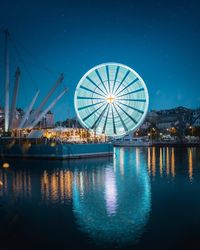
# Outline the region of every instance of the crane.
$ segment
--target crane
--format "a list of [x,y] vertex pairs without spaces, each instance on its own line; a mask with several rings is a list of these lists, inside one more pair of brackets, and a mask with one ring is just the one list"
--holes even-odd
[[9,130],[13,128],[14,124],[15,117],[16,107],[16,103],[18,94],[19,84],[20,75],[20,71],[19,67],[17,67],[15,75],[15,81],[13,95],[11,109],[10,114],[9,129]]
[[34,112],[32,116],[31,116],[27,122],[27,126],[31,125],[36,118],[41,112],[42,109],[49,99],[52,94],[53,94],[55,90],[58,86],[63,80],[64,79],[64,75],[62,73],[56,82],[50,90],[39,106]]
[[40,90],[37,90],[37,91],[32,100],[26,112],[19,125],[18,128],[24,128],[25,124],[29,117],[31,111],[40,92]]
[[30,125],[27,127],[31,129],[37,125],[40,121],[46,114],[49,110],[53,108],[58,101],[60,99],[61,99],[62,96],[67,92],[67,88],[65,88],[58,97],[54,99],[52,103],[42,112],[40,113],[38,117],[34,119]]

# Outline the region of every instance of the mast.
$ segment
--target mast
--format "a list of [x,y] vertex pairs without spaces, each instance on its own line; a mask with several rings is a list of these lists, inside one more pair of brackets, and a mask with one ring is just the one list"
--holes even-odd
[[38,96],[40,92],[40,90],[37,90],[37,91],[30,104],[23,118],[22,119],[18,128],[21,128],[26,127],[24,126],[29,117],[29,115],[33,107]]
[[8,40],[9,34],[8,30],[4,30],[5,36],[5,101],[4,112],[5,122],[4,131],[7,132],[8,132],[9,124],[9,63],[8,46]]
[[14,125],[15,114],[16,110],[16,104],[18,93],[19,85],[20,71],[19,67],[17,67],[15,75],[15,80],[14,89],[11,108],[10,114],[9,129],[12,129]]
[[62,96],[67,92],[67,88],[66,87],[56,99],[54,99],[54,100],[42,113],[38,116],[39,117],[35,119],[28,127],[28,128],[32,128],[31,129],[37,125],[40,120],[44,117],[49,110],[53,108],[59,99],[61,99]]
[[41,103],[37,109],[38,114],[42,109],[44,105],[45,105],[49,98],[53,93],[58,86],[63,80],[64,79],[64,75],[62,73],[60,76],[53,87],[51,89],[47,95]]

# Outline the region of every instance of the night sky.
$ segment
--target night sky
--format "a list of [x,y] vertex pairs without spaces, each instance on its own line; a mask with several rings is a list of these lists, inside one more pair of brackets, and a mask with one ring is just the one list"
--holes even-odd
[[[14,73],[17,64],[21,69],[21,75],[20,90],[17,107],[26,108],[38,87],[41,91],[39,100],[40,102],[62,71],[65,76],[63,83],[56,92],[54,97],[66,86],[70,89],[53,110],[56,120],[64,120],[68,116],[72,117],[75,115],[73,101],[75,87],[82,76],[93,66],[106,62],[116,62],[125,64],[137,71],[144,80],[149,90],[150,100],[150,109],[165,109],[175,107],[180,105],[192,108],[200,107],[200,93],[199,89],[200,77],[200,14],[200,2],[195,0],[185,1],[143,1],[126,0],[100,1],[62,1],[58,0],[54,1],[1,0],[0,7],[0,30],[6,28],[11,32],[10,43],[10,73],[11,83],[13,87]],[[3,105],[4,72],[3,67],[3,32],[0,36],[0,105]]]

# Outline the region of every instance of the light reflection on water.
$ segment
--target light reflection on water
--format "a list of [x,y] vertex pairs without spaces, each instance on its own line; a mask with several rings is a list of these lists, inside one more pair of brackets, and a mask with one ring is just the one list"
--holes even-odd
[[11,204],[8,209],[12,209],[13,198],[17,203],[19,199],[24,202],[38,200],[42,203],[46,204],[47,208],[52,205],[59,207],[63,205],[71,206],[73,214],[76,218],[74,222],[78,230],[86,235],[97,244],[109,245],[110,244],[119,246],[137,244],[145,231],[151,214],[151,181],[155,181],[156,178],[165,178],[175,181],[177,174],[182,164],[186,164],[188,173],[187,180],[192,183],[195,177],[195,172],[193,166],[196,158],[196,148],[189,148],[185,149],[184,162],[180,159],[180,155],[176,153],[177,149],[172,147],[166,147],[160,148],[115,148],[113,159],[84,160],[67,162],[65,161],[40,161],[45,164],[42,164],[38,161],[9,161],[10,165],[9,169],[0,168],[0,203]]
[[[150,147],[147,149],[148,153],[147,152],[148,161],[147,159],[148,165],[148,173],[149,175],[155,177],[157,173],[158,174],[159,174],[161,178],[163,175],[173,178],[171,179],[175,178],[176,172],[176,161],[175,150],[177,150],[173,147],[165,147],[157,149],[157,156],[156,153],[156,148],[154,147],[150,148]],[[192,182],[193,178],[193,159],[195,155],[196,157],[196,148],[189,148],[185,149],[187,150],[186,154],[187,154],[186,158],[187,162],[186,163],[188,166],[188,171],[189,181]]]
[[4,170],[0,169],[0,181],[2,182],[2,186],[0,189],[0,197],[6,196],[10,194],[14,195],[16,197],[30,198],[32,189],[31,191],[32,186],[31,183],[31,179],[30,172],[25,170],[24,171],[10,172],[10,170]]
[[[88,181],[84,180],[83,183],[87,183],[87,192],[81,195],[78,183],[78,176],[75,175],[75,179],[73,183],[73,202],[74,212],[81,230],[89,234],[92,239],[97,242],[106,245],[115,243],[117,245],[134,243],[141,235],[148,220],[151,207],[151,191],[149,178],[144,158],[139,152],[140,148],[133,154],[121,148],[115,149],[115,158],[114,165],[111,165],[104,169],[103,167],[96,172],[96,178],[102,180],[99,182]],[[131,164],[129,165],[124,163],[128,163],[131,157]],[[139,164],[139,158],[143,164]]]
[[72,186],[73,176],[73,172],[69,170],[64,170],[50,171],[44,170],[42,175],[41,178],[41,195],[43,200],[46,201],[56,202],[60,201],[61,203],[67,200],[70,200],[72,196]]
[[189,165],[188,163],[189,167],[189,178],[192,183],[193,177],[193,153],[192,155],[193,152],[191,148],[188,148],[188,157]]
[[[113,160],[113,164],[108,165],[102,172],[101,169],[97,170],[93,169],[88,174],[88,168],[86,171],[77,169],[76,166],[68,169],[53,169],[43,170],[40,178],[41,186],[40,185],[41,196],[43,200],[54,201],[63,201],[72,199],[72,182],[76,180],[79,187],[81,186],[82,193],[90,178],[95,186],[97,179],[101,182],[99,183],[105,182],[105,188],[104,197],[113,197],[113,207],[116,200],[117,193],[116,180],[117,176],[121,176],[119,180],[124,179],[125,171],[130,171],[130,167],[134,169],[136,175],[140,175],[140,168],[147,169],[149,176],[154,177],[158,174],[161,176],[169,176],[175,179],[176,171],[176,166],[175,149],[172,147],[165,147],[157,149],[157,153],[155,147],[150,147],[145,150],[141,148],[137,148],[130,154],[129,150],[122,148],[115,148]],[[25,169],[21,170],[15,169],[5,170],[0,167],[0,180],[3,184],[0,190],[0,196],[6,195],[10,190],[17,196],[31,197],[32,186],[31,181],[31,170]],[[196,150],[195,148],[187,148],[188,173],[189,179],[192,183],[193,177],[193,156]],[[125,178],[131,178],[127,174]],[[11,178],[8,183],[8,177]],[[8,190],[8,184],[10,188]],[[107,204],[108,208],[109,204]]]
[[106,202],[106,206],[107,214],[110,216],[115,214],[117,209],[117,190],[115,177],[114,173],[115,172],[110,169],[106,169],[105,178],[105,192],[104,198]]

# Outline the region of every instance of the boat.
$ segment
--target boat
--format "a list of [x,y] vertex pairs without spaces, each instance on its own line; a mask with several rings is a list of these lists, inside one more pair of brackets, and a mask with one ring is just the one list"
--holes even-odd
[[113,142],[113,145],[116,146],[122,146],[129,147],[138,146],[136,147],[140,146],[142,147],[145,146],[151,146],[152,144],[148,139],[141,137],[135,137],[137,138],[132,138],[129,140],[127,140],[119,139]]

